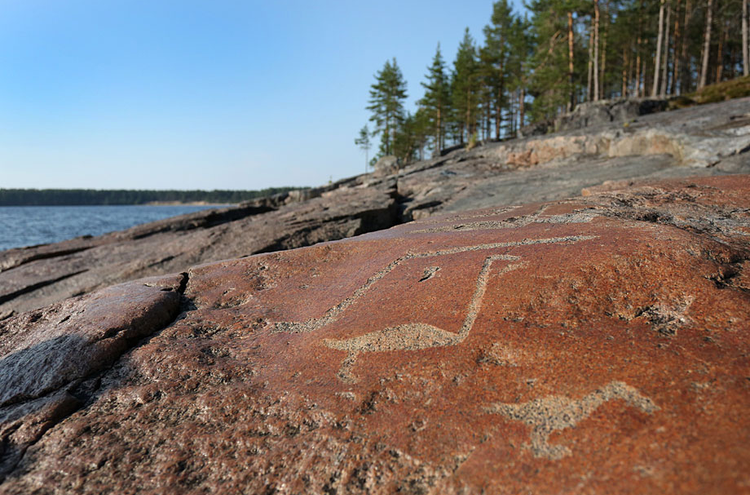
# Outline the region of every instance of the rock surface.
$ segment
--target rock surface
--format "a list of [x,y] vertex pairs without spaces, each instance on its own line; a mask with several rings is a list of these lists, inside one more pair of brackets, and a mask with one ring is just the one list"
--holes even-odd
[[[186,274],[125,284],[1,321],[0,372],[8,384],[1,391],[3,493],[363,493],[666,493],[750,493],[750,229],[750,175],[672,180],[648,184],[611,183],[588,189],[582,198],[449,214],[342,241],[192,267]],[[17,373],[19,353],[42,354],[22,376]]]
[[222,210],[193,214],[95,238],[80,238],[58,244],[0,252],[0,317],[31,310],[117,283],[144,277],[183,271],[195,264],[302,246],[374,231],[438,213],[560,199],[579,194],[581,190],[613,180],[750,173],[750,98],[643,116],[623,123],[606,123],[539,137],[488,144],[469,151],[456,150],[441,157],[407,166],[390,175],[368,174],[341,181],[326,187],[291,193]]

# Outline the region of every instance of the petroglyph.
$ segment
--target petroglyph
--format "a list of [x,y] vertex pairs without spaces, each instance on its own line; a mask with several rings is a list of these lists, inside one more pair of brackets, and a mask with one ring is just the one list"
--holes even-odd
[[[354,381],[351,370],[358,354],[364,352],[409,351],[421,350],[436,347],[452,346],[463,342],[468,336],[477,317],[489,278],[489,272],[493,263],[498,260],[518,261],[519,256],[495,255],[486,258],[479,275],[475,291],[468,308],[467,315],[458,333],[453,333],[425,323],[412,323],[389,327],[363,335],[343,340],[324,339],[323,344],[330,348],[350,352],[339,374],[343,381]],[[525,261],[508,265],[501,270],[500,275],[526,265]]]
[[500,215],[521,208],[523,205],[509,205],[504,207],[494,209],[488,212],[486,211],[481,213],[475,212],[467,214],[459,214],[448,217],[437,217],[420,220],[421,223],[428,224],[442,223],[446,221],[457,222],[473,219],[494,216]]
[[275,322],[269,330],[273,333],[308,333],[324,327],[336,321],[344,311],[350,307],[353,303],[364,295],[379,281],[400,265],[409,260],[444,256],[468,252],[541,244],[574,243],[593,239],[597,236],[568,236],[537,239],[524,239],[517,241],[484,244],[452,248],[432,252],[416,253],[408,253],[396,259],[372,276],[349,296],[333,307],[327,310],[321,318],[312,318],[302,322]]
[[560,396],[551,396],[521,404],[498,403],[486,408],[487,412],[501,415],[511,420],[520,421],[533,427],[530,436],[531,443],[526,445],[535,457],[557,460],[571,454],[570,448],[560,445],[549,444],[549,435],[554,431],[575,427],[579,422],[588,417],[601,405],[611,400],[622,399],[630,406],[650,414],[660,409],[650,399],[642,395],[634,388],[622,382],[614,381],[578,400]]
[[[500,260],[517,262],[505,266],[497,275],[501,275],[527,265],[519,256],[498,254],[486,257],[476,281],[476,287],[467,309],[467,314],[458,333],[451,332],[425,323],[407,323],[393,327],[389,327],[352,338],[340,340],[325,339],[321,342],[328,348],[349,352],[338,374],[339,378],[346,382],[357,381],[351,371],[360,352],[412,351],[456,345],[464,341],[468,336],[478,315],[488,282],[490,270],[494,262]],[[323,317],[302,322],[275,322],[270,330],[275,333],[308,333],[319,329],[336,321],[346,309],[363,296],[380,280],[401,264],[409,260],[436,257],[467,252],[540,244],[573,243],[595,238],[595,236],[570,236],[552,238],[534,239],[451,248],[432,252],[418,253],[409,253],[393,261],[370,278],[350,296],[326,312]],[[432,268],[428,268],[420,281],[427,279]]]
[[433,233],[463,231],[490,230],[522,227],[534,223],[564,224],[577,223],[589,223],[599,215],[591,211],[576,212],[557,215],[541,216],[542,211],[531,215],[498,221],[481,221],[417,230],[412,233]]

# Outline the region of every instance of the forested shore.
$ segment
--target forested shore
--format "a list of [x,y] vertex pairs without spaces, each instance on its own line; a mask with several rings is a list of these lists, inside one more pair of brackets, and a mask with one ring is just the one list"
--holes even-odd
[[[467,27],[451,67],[446,63],[439,44],[421,86],[425,89],[413,113],[406,111],[407,85],[395,58],[387,61],[375,75],[367,108],[371,113],[370,123],[361,129],[355,142],[366,153],[374,144],[370,138],[380,138],[373,162],[382,156],[395,155],[404,164],[453,145],[472,145],[479,141],[500,140],[516,136],[526,124],[551,120],[583,103],[618,98],[690,99],[683,97],[724,82],[748,77],[750,66],[748,51],[748,0],[529,0],[525,12],[514,12],[510,0],[500,0],[493,3],[491,16],[483,31],[483,42],[477,42]],[[728,98],[748,95],[749,83],[728,89]]]
[[235,204],[250,200],[285,192],[300,188],[288,187],[273,187],[260,190],[214,190],[210,191],[196,190],[102,190],[80,189],[0,189],[0,206],[73,206],[96,205],[139,205],[164,203],[171,204],[186,204],[193,203],[216,204]]

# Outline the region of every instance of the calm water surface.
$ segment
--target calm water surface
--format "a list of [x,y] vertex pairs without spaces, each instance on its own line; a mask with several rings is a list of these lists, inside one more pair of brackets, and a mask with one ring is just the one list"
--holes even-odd
[[0,207],[0,250],[40,244],[57,242],[84,235],[91,235],[95,236],[114,231],[123,230],[137,225],[175,216],[215,207],[216,206],[51,206],[47,207],[28,206],[24,207]]

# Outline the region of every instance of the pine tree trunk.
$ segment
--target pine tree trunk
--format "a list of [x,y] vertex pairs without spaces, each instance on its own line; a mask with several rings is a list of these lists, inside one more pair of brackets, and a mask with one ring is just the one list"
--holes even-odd
[[491,131],[492,109],[492,102],[491,93],[488,92],[487,95],[486,105],[486,109],[485,136],[485,141],[488,142],[491,140]]
[[621,83],[622,87],[621,88],[621,98],[627,98],[627,88],[628,78],[627,74],[628,64],[628,59],[627,46],[623,46],[622,55]]
[[683,36],[680,59],[681,58],[680,64],[682,68],[682,73],[680,76],[680,93],[689,92],[692,85],[692,79],[690,65],[688,62],[688,49],[689,41],[688,37],[690,20],[692,15],[692,7],[691,0],[686,0],[685,6],[685,10]]
[[525,125],[525,88],[526,87],[522,86],[520,91],[519,106],[519,129]]
[[501,128],[502,94],[502,90],[498,87],[498,93],[495,99],[495,134],[498,141],[500,140]]
[[748,3],[750,0],[742,0],[743,5],[742,16],[742,45],[743,67],[743,75],[746,76],[750,75],[750,58],[748,44]]
[[593,99],[592,85],[593,79],[593,49],[594,39],[593,18],[592,20],[592,25],[590,28],[589,53],[588,66],[587,93],[587,101],[592,101]]
[[[605,99],[607,97],[605,89],[607,53],[607,46],[609,26],[609,16],[605,15],[604,32],[602,44],[601,57],[601,65],[599,81],[600,83],[600,90],[599,92],[600,98]],[[605,5],[605,14],[609,13]]]
[[599,43],[599,21],[600,17],[599,4],[599,0],[594,0],[595,15],[594,24],[594,62],[593,73],[594,101],[599,101],[599,65],[598,61],[599,53],[598,47]]
[[497,122],[496,126],[497,136],[498,142],[501,138],[502,128],[502,95],[504,92],[504,80],[505,79],[501,78],[501,83],[498,97],[497,112]]
[[671,6],[670,2],[667,6],[667,15],[665,25],[666,32],[665,35],[663,57],[663,72],[662,76],[660,97],[665,99],[669,78],[668,76],[670,47],[670,36]]
[[716,60],[717,64],[716,71],[716,78],[715,83],[720,83],[721,82],[724,63],[724,45],[726,41],[726,27],[724,23],[720,23],[721,28],[721,32],[719,36],[718,55]]
[[707,82],[709,57],[710,51],[712,17],[713,0],[708,0],[706,16],[706,26],[705,30],[703,51],[702,58],[702,66],[699,84],[698,87],[699,90],[706,86]]
[[568,75],[569,91],[570,93],[569,98],[568,111],[571,112],[574,108],[576,103],[575,100],[574,73],[574,49],[573,14],[570,10],[567,14],[568,20]]
[[516,135],[516,105],[515,96],[516,92],[514,91],[509,92],[510,99],[508,107],[508,112],[510,120],[510,130],[509,134],[511,138]]
[[385,147],[386,155],[391,155],[390,144],[391,129],[390,128],[390,116],[387,114],[385,118],[386,124],[385,130],[383,134],[383,138],[385,141]]
[[641,58],[642,48],[642,24],[643,0],[640,0],[638,14],[638,32],[636,48],[636,69],[635,92],[635,97],[639,97],[643,96],[641,83],[642,77],[642,62]]
[[436,122],[436,155],[439,156],[442,150],[442,141],[443,137],[442,134],[441,109],[439,105],[437,109]]
[[470,141],[472,132],[471,119],[471,97],[469,92],[467,90],[466,107],[466,117],[465,115],[466,121],[466,140],[467,144]]
[[641,61],[641,57],[640,50],[641,40],[640,35],[637,40],[636,47],[636,72],[634,84],[634,90],[633,92],[635,97],[641,97]]
[[678,55],[678,50],[681,39],[680,27],[680,6],[681,0],[677,0],[675,12],[674,40],[673,53],[673,67],[671,83],[671,89],[669,93],[672,95],[677,94],[678,75],[680,68],[680,58]]
[[628,76],[628,80],[627,84],[628,92],[627,96],[629,97],[633,95],[633,74],[634,68],[633,45],[631,45],[629,52]]
[[653,85],[651,95],[652,97],[656,97],[659,92],[659,78],[661,66],[661,62],[663,39],[663,32],[664,16],[665,0],[661,0],[658,22],[658,31],[654,69]]

